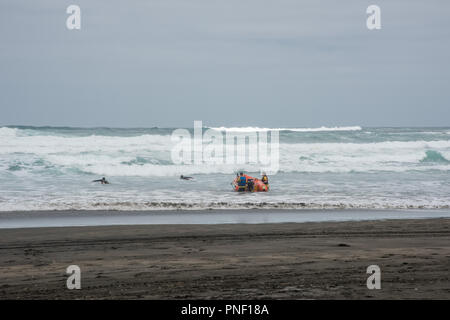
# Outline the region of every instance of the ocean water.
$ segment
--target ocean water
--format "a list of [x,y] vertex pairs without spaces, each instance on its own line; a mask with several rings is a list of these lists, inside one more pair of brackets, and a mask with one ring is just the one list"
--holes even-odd
[[[365,128],[354,127],[276,128],[279,133],[279,173],[269,176],[271,190],[267,193],[235,193],[230,184],[237,170],[244,170],[256,176],[261,172],[259,165],[193,164],[176,165],[172,161],[170,153],[175,143],[170,139],[174,128],[156,128],[134,129],[100,128],[8,127],[0,127],[0,211],[55,210],[150,210],[173,209],[247,209],[255,208],[318,209],[350,208],[367,209],[450,209],[450,128]],[[233,131],[246,132],[267,131],[271,128],[221,128],[213,128],[219,132]],[[102,185],[90,181],[105,176],[112,184]],[[179,180],[180,174],[194,176],[194,181]]]

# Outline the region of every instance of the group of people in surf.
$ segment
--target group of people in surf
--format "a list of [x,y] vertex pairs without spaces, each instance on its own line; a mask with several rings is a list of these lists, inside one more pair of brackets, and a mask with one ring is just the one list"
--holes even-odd
[[[254,191],[254,186],[255,182],[253,178],[249,177],[242,172],[241,172],[236,176],[237,186],[237,191],[250,191],[250,192]],[[261,179],[262,183],[268,187],[269,181],[267,176],[265,172],[263,172]],[[102,184],[110,184],[109,181],[108,182],[104,176],[103,178],[91,181],[94,182],[98,182]],[[191,180],[195,179],[193,177],[181,175],[179,179],[186,180]]]
[[[255,190],[255,180],[258,180],[253,178],[246,175],[245,176],[243,172],[240,172],[236,177],[237,186],[236,191],[240,192],[247,191],[251,192],[256,191],[267,191],[268,189],[269,182],[268,177],[264,171],[261,178],[261,182],[266,186],[261,190]],[[259,181],[257,182],[260,183]]]

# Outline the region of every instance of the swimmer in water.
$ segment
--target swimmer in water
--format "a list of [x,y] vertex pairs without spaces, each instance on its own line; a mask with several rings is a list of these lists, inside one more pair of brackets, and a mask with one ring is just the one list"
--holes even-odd
[[182,175],[181,174],[180,179],[187,180],[191,180],[195,178],[191,177],[186,177]]
[[109,184],[109,183],[105,178],[104,176],[102,179],[94,180],[91,182],[100,182],[102,184]]

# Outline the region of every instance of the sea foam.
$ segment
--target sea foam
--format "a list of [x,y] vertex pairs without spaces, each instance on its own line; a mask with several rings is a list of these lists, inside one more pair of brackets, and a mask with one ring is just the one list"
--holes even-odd
[[363,129],[359,126],[337,127],[327,127],[321,126],[323,127],[311,128],[272,128],[250,127],[211,127],[209,128],[217,131],[234,132],[257,132],[278,131],[304,132],[311,132],[334,131],[358,131]]

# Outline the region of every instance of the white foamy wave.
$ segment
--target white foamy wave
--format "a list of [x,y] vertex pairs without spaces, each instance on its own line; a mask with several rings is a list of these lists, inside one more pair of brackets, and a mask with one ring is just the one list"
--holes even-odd
[[0,135],[0,153],[28,153],[39,154],[72,153],[98,152],[104,154],[110,152],[131,152],[139,150],[151,150],[155,151],[162,150],[169,150],[171,142],[171,136],[155,135],[145,135],[129,137],[105,136],[68,137],[54,136],[17,136],[10,131],[8,136],[4,136]]
[[354,172],[388,171],[396,172],[437,170],[446,171],[450,170],[450,164],[443,162],[425,162],[421,161],[426,158],[428,150],[433,150],[437,152],[445,159],[450,159],[450,141],[416,141],[404,142],[400,141],[372,143],[324,143],[302,144],[280,144],[280,170],[284,172],[312,172],[316,173],[327,172],[343,173]]
[[85,172],[98,175],[117,176],[128,176],[151,177],[176,177],[181,175],[216,174],[228,174],[232,175],[239,170],[243,170],[247,172],[258,172],[261,167],[254,165],[246,165],[242,166],[232,165],[159,165],[150,164],[126,166],[128,165],[113,165],[97,164],[99,165],[85,166],[80,169]]
[[[261,169],[257,164],[239,165],[226,165],[223,158],[223,164],[206,165],[173,165],[171,158],[172,142],[170,136],[151,135],[128,137],[93,136],[81,137],[39,136],[20,136],[0,137],[0,167],[7,169],[11,173],[18,174],[45,166],[63,170],[76,170],[84,173],[113,176],[176,176],[182,174],[212,174],[216,173],[231,174],[237,170],[257,172]],[[450,164],[444,160],[450,160],[450,140],[438,140],[436,141],[392,141],[365,143],[280,143],[280,158],[279,169],[283,172],[311,172],[315,173],[328,172],[359,172],[382,171],[403,172],[411,170],[421,171],[432,170],[449,171]],[[430,149],[442,157],[443,161],[423,161]]]
[[389,202],[385,201],[376,203],[365,201],[346,202],[334,201],[317,202],[273,201],[266,202],[212,201],[143,201],[139,202],[129,201],[109,201],[99,202],[83,199],[83,201],[76,202],[70,201],[49,201],[45,202],[31,201],[23,201],[19,203],[3,203],[0,207],[0,212],[20,211],[83,210],[95,211],[98,210],[143,211],[196,210],[246,210],[250,209],[271,210],[290,210],[294,209],[317,210],[350,209],[365,209],[369,210],[398,209],[449,209],[450,205],[444,202],[440,203],[404,202]]
[[229,132],[257,132],[278,131],[304,132],[311,132],[334,131],[358,131],[363,129],[359,126],[337,127],[322,127],[324,126],[316,128],[272,128],[250,127],[211,127],[210,129],[218,131]]
[[[132,177],[175,177],[182,174],[186,175],[211,174],[227,174],[231,175],[240,170],[248,172],[259,172],[262,166],[254,165],[216,165],[212,166],[200,165],[163,165],[153,164],[135,165],[96,163],[98,164],[76,165],[71,165],[71,168],[75,168],[82,172],[97,175]],[[450,165],[439,165],[405,166],[393,164],[373,163],[365,162],[358,164],[351,164],[349,163],[341,164],[330,162],[325,164],[315,163],[307,163],[291,165],[280,164],[279,172],[288,173],[339,173],[362,172],[377,172],[375,171],[396,172],[419,171],[424,172],[429,170],[450,171]]]
[[15,128],[1,127],[0,130],[0,138],[7,138],[16,137],[18,134],[19,129]]

